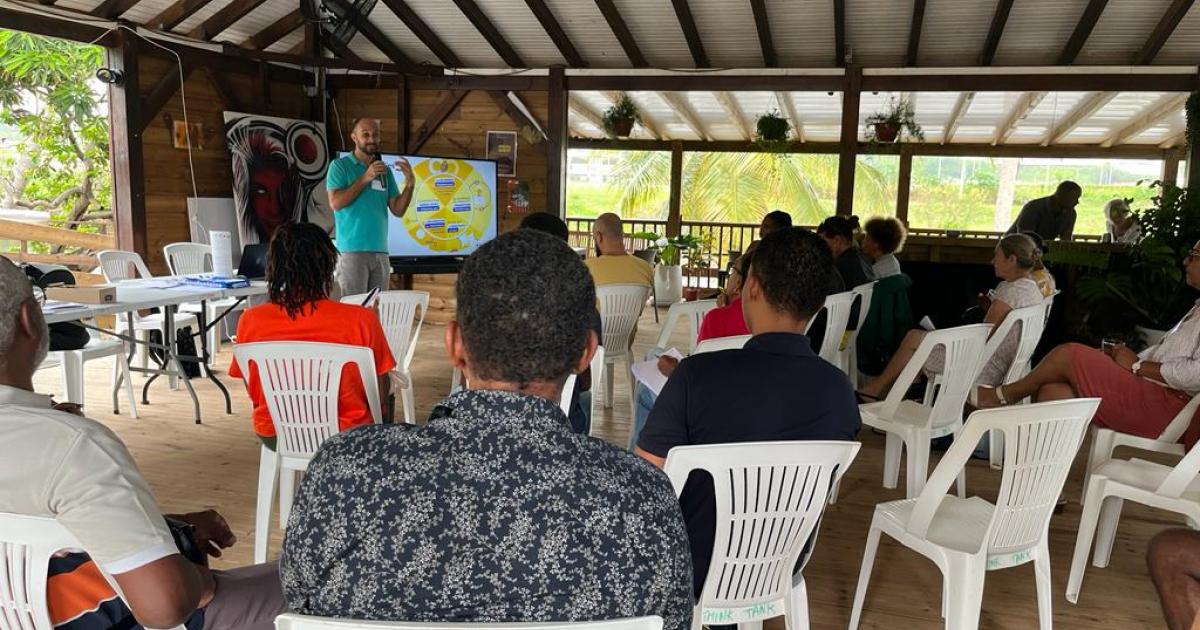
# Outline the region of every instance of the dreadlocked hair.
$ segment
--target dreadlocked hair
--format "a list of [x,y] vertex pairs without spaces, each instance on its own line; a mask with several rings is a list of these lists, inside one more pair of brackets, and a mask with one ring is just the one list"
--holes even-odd
[[307,305],[315,309],[315,302],[328,297],[338,256],[335,246],[324,229],[312,223],[287,223],[277,228],[268,248],[267,272],[268,292],[270,302],[284,308],[289,318],[294,319],[303,312]]

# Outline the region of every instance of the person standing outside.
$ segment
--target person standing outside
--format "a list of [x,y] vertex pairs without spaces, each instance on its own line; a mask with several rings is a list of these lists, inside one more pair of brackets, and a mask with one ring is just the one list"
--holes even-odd
[[1032,200],[1026,203],[1006,235],[1030,231],[1035,232],[1045,241],[1060,240],[1071,240],[1077,216],[1075,209],[1081,199],[1082,190],[1078,183],[1068,180],[1060,183],[1053,195]]
[[342,295],[360,294],[375,288],[387,290],[391,269],[388,253],[388,212],[399,218],[405,214],[413,195],[414,179],[410,164],[403,158],[396,163],[404,175],[404,189],[400,190],[393,173],[379,157],[380,128],[377,121],[369,118],[357,118],[350,134],[356,148],[351,154],[334,160],[328,170],[326,180],[330,204],[334,211],[336,244],[340,253],[336,273],[337,283]]

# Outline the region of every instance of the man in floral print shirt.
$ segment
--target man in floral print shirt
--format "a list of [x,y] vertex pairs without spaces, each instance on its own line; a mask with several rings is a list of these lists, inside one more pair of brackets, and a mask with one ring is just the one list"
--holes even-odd
[[371,425],[341,433],[326,441],[310,465],[294,505],[281,560],[282,581],[290,609],[303,614],[373,620],[493,622],[581,621],[659,615],[671,630],[690,628],[693,604],[690,554],[679,504],[666,477],[648,462],[602,441],[572,432],[557,403],[565,377],[586,367],[598,343],[588,324],[596,293],[586,268],[565,242],[532,230],[517,230],[481,247],[465,264],[457,282],[458,320],[447,325],[446,345],[453,362],[465,373],[471,387],[442,401],[425,426]]

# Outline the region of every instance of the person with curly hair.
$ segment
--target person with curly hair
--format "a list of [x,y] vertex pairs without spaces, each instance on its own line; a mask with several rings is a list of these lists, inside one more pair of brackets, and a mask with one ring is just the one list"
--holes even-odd
[[[240,316],[236,342],[299,341],[332,343],[368,347],[373,351],[381,405],[384,409],[391,390],[389,372],[397,366],[376,312],[360,305],[346,304],[330,299],[339,254],[328,234],[319,226],[309,223],[289,223],[278,228],[268,247],[267,262],[268,303],[250,308]],[[373,422],[363,384],[352,365],[347,365],[342,376],[339,393],[339,429],[344,430]],[[253,404],[253,429],[267,447],[275,449],[275,431],[261,386],[257,366],[251,366],[247,389]],[[241,366],[234,359],[229,368],[230,377],[243,378]]]
[[877,216],[867,220],[863,227],[864,234],[861,246],[862,254],[871,261],[875,277],[879,279],[902,274],[900,264],[895,255],[902,250],[907,234],[904,224],[894,217],[883,217]]
[[[637,442],[635,453],[661,468],[671,448],[686,445],[785,440],[853,440],[861,426],[853,389],[846,375],[817,355],[804,333],[808,320],[822,307],[833,271],[833,258],[820,237],[804,228],[792,227],[774,231],[761,240],[753,254],[741,292],[742,310],[752,337],[742,349],[697,354],[680,361],[658,397]],[[687,524],[694,569],[694,592],[699,593],[708,572],[715,535],[715,502],[712,481],[708,476],[692,476],[679,498]]]
[[564,240],[532,229],[517,229],[484,244],[466,260],[456,282],[457,315],[444,329],[449,360],[466,375],[469,386],[440,402],[425,425],[374,425],[328,438],[310,464],[292,510],[280,564],[284,592],[292,612],[349,619],[418,622],[564,622],[659,615],[666,630],[687,630],[692,620],[691,571],[685,528],[676,496],[666,476],[637,457],[602,440],[573,432],[558,402],[567,377],[586,368],[599,343],[590,326],[596,295],[588,269]]

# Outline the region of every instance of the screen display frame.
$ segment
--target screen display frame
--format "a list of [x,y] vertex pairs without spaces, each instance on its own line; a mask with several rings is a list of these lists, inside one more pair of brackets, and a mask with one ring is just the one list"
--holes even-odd
[[[498,204],[499,190],[498,160],[482,158],[471,158],[439,155],[421,154],[409,154],[383,151],[379,151],[378,155],[381,159],[385,156],[395,158],[413,158],[428,159],[461,160],[471,162],[484,162],[491,163],[496,174],[495,183],[492,187],[493,227],[494,234],[493,239],[500,235],[500,216],[501,210]],[[388,252],[391,262],[403,262],[433,260],[460,260],[470,255],[470,253],[444,254],[396,255]],[[353,153],[353,151],[338,151],[336,157],[340,158]],[[414,211],[411,200],[407,212]],[[477,244],[476,249],[480,246],[489,241],[484,241]],[[389,213],[389,225],[394,216]]]

